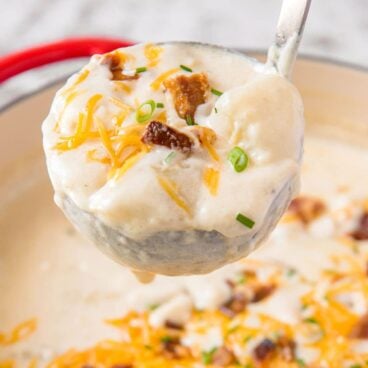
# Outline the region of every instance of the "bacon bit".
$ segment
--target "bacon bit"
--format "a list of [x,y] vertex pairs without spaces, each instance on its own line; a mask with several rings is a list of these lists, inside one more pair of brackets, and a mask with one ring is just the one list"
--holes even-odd
[[181,324],[174,322],[170,320],[166,320],[165,323],[165,327],[170,329],[179,330],[183,330],[184,328],[185,327]]
[[195,74],[192,74],[188,76],[184,75],[180,75],[174,78],[171,78],[164,81],[164,85],[170,92],[173,98],[176,111],[181,118],[186,119],[189,117],[193,120],[197,107],[205,102],[209,88],[209,84],[206,76],[202,73]]
[[176,337],[172,337],[161,342],[161,349],[164,356],[169,359],[182,359],[191,356],[191,353],[189,348],[184,346],[180,344],[180,339]]
[[324,211],[325,213],[326,208],[325,204],[319,199],[305,196],[301,196],[294,199],[291,203],[288,209],[289,214],[294,215],[305,224],[307,224],[319,217]]
[[357,229],[354,230],[350,235],[356,240],[368,240],[368,212],[366,213],[365,213],[361,216]]
[[366,314],[362,316],[351,332],[350,335],[350,337],[358,339],[367,339],[368,337],[368,313],[366,313]]
[[256,303],[263,300],[268,297],[273,293],[275,289],[275,285],[259,285],[261,286],[257,286],[254,290],[254,294],[253,297],[251,301],[252,303]]
[[276,349],[276,344],[271,340],[267,338],[263,340],[254,348],[253,353],[253,355],[254,359],[258,362],[262,362],[265,360],[270,358],[275,353]]
[[184,153],[189,153],[193,145],[193,141],[186,135],[158,121],[153,121],[148,124],[146,129],[142,138],[142,142],[146,144],[152,144],[164,146],[173,149],[182,151]]
[[232,296],[229,301],[224,304],[224,305],[220,307],[220,309],[223,313],[231,318],[240,313],[244,311],[247,305],[248,301],[248,300],[245,294],[240,292],[235,292]]
[[225,367],[235,363],[236,359],[235,356],[232,351],[225,347],[219,347],[214,353],[212,359],[212,364],[216,366],[223,367]]
[[278,352],[279,350],[281,356],[285,361],[290,362],[294,361],[295,357],[295,353],[296,345],[294,341],[284,336],[282,336],[277,340],[277,344]]
[[[133,368],[133,365],[129,364],[115,364],[110,367],[112,368]],[[93,368],[93,366],[91,367]]]
[[102,62],[105,64],[107,64],[112,74],[112,80],[114,81],[135,80],[139,78],[139,76],[136,72],[134,75],[126,75],[122,73],[123,69],[121,66],[122,62],[121,57],[116,53],[112,53],[114,54],[109,54],[105,55]]

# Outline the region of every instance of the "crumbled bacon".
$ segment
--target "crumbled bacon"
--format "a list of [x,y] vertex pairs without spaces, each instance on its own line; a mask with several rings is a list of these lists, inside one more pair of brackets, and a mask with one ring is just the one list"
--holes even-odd
[[368,337],[368,313],[366,313],[366,314],[362,316],[351,332],[350,335],[350,337],[360,339],[367,339]]
[[214,353],[212,359],[212,364],[216,366],[223,367],[225,367],[235,363],[236,359],[232,351],[225,347],[219,347]]
[[191,355],[190,349],[188,347],[181,345],[180,339],[177,337],[173,337],[169,339],[164,340],[166,341],[161,342],[161,347],[162,353],[166,358],[171,359],[180,359],[188,357]]
[[276,344],[271,340],[267,338],[263,340],[254,348],[253,353],[253,355],[254,359],[258,362],[262,362],[265,360],[270,358],[275,353],[276,349]]
[[115,364],[110,367],[111,368],[133,368],[133,365],[129,364]]
[[170,320],[166,320],[165,323],[165,327],[169,329],[178,330],[183,330],[184,328],[182,324],[177,323]]
[[303,223],[307,224],[321,215],[326,209],[324,202],[319,199],[305,196],[301,196],[294,199],[291,203],[289,207],[288,212],[297,216]]
[[110,70],[112,74],[112,80],[119,81],[130,80],[134,80],[139,78],[139,76],[136,72],[134,75],[126,75],[122,73],[123,69],[121,66],[121,60],[118,54],[114,53],[115,54],[109,54],[105,55],[102,62],[108,65]]
[[235,292],[230,299],[230,300],[220,307],[220,310],[225,314],[230,317],[234,317],[235,315],[244,311],[247,305],[248,301],[248,299],[244,293],[240,292]]
[[361,217],[359,221],[358,227],[351,233],[351,235],[354,239],[359,240],[368,240],[368,213],[364,213]]
[[290,362],[294,361],[295,357],[295,353],[296,345],[294,341],[284,336],[282,336],[277,340],[277,344],[278,352],[279,350],[281,356],[285,361]]
[[254,293],[251,302],[254,303],[261,301],[271,295],[275,289],[275,285],[271,285],[273,284],[269,285],[260,285],[255,287],[253,291],[254,291]]
[[184,153],[189,153],[193,145],[193,141],[186,135],[172,128],[167,125],[157,121],[151,121],[148,125],[146,129],[142,138],[142,141],[147,144],[151,144],[160,145],[173,149],[182,151]]
[[188,119],[188,117],[194,120],[194,115],[198,106],[204,103],[206,99],[209,88],[209,84],[206,76],[202,73],[196,73],[188,76],[184,75],[179,75],[179,76],[170,78],[164,81],[164,85],[173,97],[175,108],[179,116],[184,119]]

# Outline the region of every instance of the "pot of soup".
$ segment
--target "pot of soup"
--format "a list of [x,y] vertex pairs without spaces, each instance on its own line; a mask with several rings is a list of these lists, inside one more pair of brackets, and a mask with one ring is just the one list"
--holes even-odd
[[[75,230],[55,206],[43,154],[40,129],[54,95],[64,82],[55,82],[2,108],[0,115],[0,235],[0,367],[206,367],[364,367],[368,358],[368,112],[367,96],[368,72],[362,68],[338,64],[331,61],[301,58],[296,63],[293,80],[302,97],[305,109],[306,129],[300,191],[269,238],[250,256],[206,275],[173,277],[159,276],[149,284],[140,284],[129,271],[103,255]],[[78,56],[105,52],[123,45],[115,44],[103,49],[86,50],[76,46]],[[56,52],[55,60],[41,59],[43,64],[65,58]],[[8,72],[7,77],[38,63]],[[253,54],[262,60],[262,54]]]

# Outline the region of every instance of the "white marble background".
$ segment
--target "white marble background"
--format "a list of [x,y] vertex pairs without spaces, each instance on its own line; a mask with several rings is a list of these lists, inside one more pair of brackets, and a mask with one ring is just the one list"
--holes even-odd
[[[140,41],[185,40],[193,40],[221,44],[232,47],[264,49],[272,42],[274,29],[277,21],[281,0],[10,0],[0,0],[0,55],[39,43],[70,36],[89,35],[99,35],[119,37]],[[336,59],[340,61],[368,66],[368,0],[313,0],[301,48],[302,53]],[[40,71],[22,79],[22,88],[28,89],[46,81],[50,78],[50,73]],[[7,98],[19,92],[19,82],[13,81],[2,87],[3,96],[5,90]],[[55,74],[62,73],[61,68],[54,67]]]

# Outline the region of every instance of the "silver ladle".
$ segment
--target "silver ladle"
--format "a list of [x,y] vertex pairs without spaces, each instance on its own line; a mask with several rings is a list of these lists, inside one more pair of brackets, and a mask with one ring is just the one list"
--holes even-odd
[[[68,197],[59,198],[58,203],[72,223],[83,233],[89,237],[100,249],[118,262],[137,271],[170,275],[197,274],[207,273],[228,263],[236,261],[246,256],[269,235],[290,203],[297,178],[291,178],[274,197],[264,221],[256,230],[249,231],[246,236],[229,238],[216,231],[204,231],[200,230],[159,232],[145,239],[137,241],[127,237],[117,228],[109,227],[92,214],[82,210]],[[282,76],[289,78],[291,74],[307,16],[311,0],[284,0],[277,28],[275,43],[269,48],[267,64],[272,67]],[[215,46],[200,44],[195,45],[206,48]],[[233,51],[224,50],[228,53],[239,54]],[[302,144],[300,150],[300,157],[302,152]],[[177,44],[187,44],[182,42]]]

